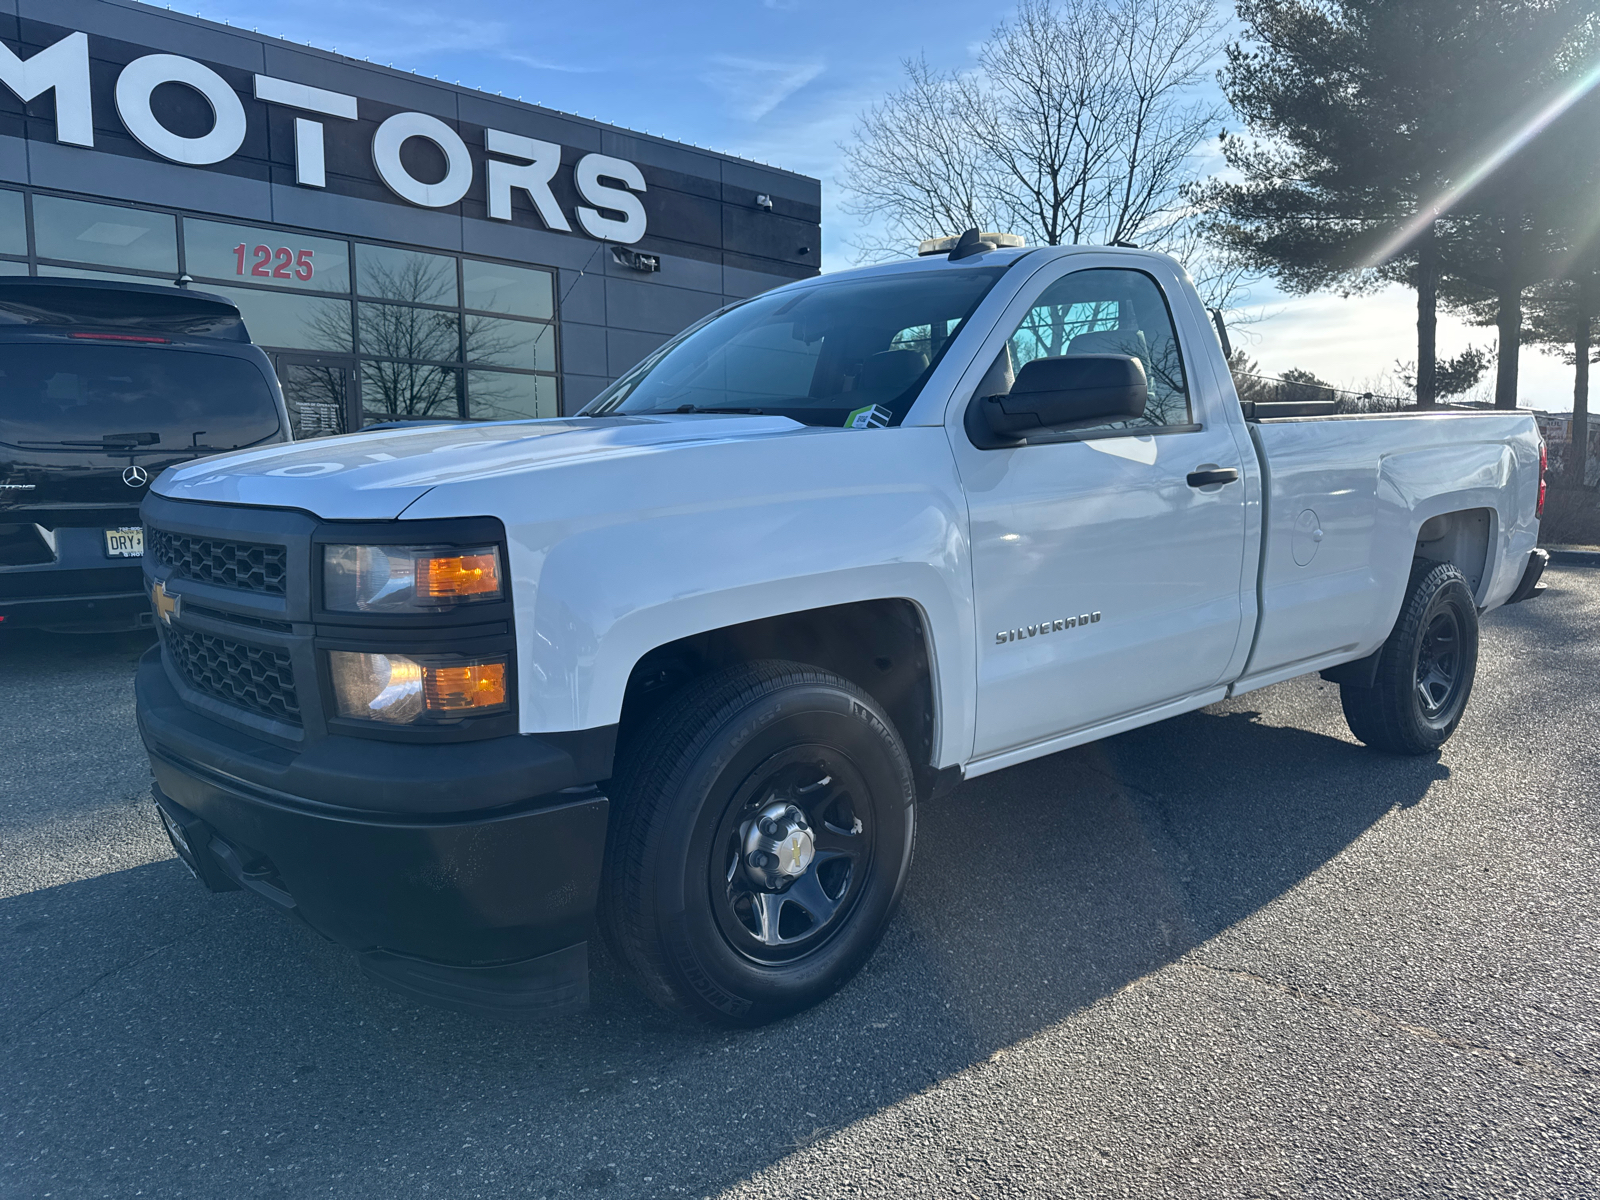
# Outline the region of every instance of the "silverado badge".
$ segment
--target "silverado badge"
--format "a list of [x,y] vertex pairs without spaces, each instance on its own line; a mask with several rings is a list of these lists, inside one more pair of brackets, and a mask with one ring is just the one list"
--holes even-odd
[[1001,631],[995,635],[995,644],[1003,644],[1054,632],[1086,626],[1100,621],[1103,613],[1096,611],[1072,617],[1051,619],[1019,628]]

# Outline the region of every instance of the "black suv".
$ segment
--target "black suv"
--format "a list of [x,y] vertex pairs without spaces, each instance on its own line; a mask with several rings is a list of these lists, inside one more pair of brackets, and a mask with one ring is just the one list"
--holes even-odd
[[20,625],[65,630],[119,630],[152,624],[141,576],[143,537],[138,510],[152,480],[165,468],[211,454],[289,440],[289,423],[280,389],[267,356],[252,343],[236,305],[212,294],[151,285],[47,278],[0,278],[0,630]]

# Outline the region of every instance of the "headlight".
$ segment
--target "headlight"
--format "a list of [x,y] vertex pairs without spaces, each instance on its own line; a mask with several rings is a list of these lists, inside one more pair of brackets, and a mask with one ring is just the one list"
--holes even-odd
[[409,655],[329,651],[330,667],[339,716],[397,724],[453,722],[466,717],[508,711],[506,658],[471,659],[447,655]]
[[502,598],[504,593],[498,547],[488,546],[474,548],[329,545],[323,547],[324,604],[329,610],[348,612],[404,613],[428,611]]

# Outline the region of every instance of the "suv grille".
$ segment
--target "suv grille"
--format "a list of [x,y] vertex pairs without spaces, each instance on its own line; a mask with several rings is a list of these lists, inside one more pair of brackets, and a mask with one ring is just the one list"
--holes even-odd
[[284,595],[286,588],[286,549],[282,546],[231,541],[185,535],[150,527],[147,532],[151,551],[158,562],[171,568],[176,576],[212,585],[271,595]]
[[299,724],[301,717],[289,656],[279,651],[238,643],[227,639],[170,626],[161,631],[167,648],[183,679],[193,688],[217,699],[274,719]]

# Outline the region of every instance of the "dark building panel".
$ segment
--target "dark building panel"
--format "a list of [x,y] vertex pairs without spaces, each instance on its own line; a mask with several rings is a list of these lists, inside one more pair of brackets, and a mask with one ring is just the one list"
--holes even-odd
[[91,38],[119,39],[131,44],[150,46],[153,52],[169,53],[253,71],[262,69],[263,52],[268,39],[140,5],[109,3],[104,0],[18,0],[17,11],[23,19],[89,32]]
[[722,271],[719,254],[712,260],[673,254],[669,252],[661,258],[659,272],[646,274],[617,263],[611,254],[603,256],[602,264],[606,275],[613,278],[645,282],[709,293],[720,296],[723,290]]
[[26,183],[28,179],[28,143],[18,136],[0,135],[0,179],[20,183]]
[[[112,159],[116,166],[108,168],[106,158],[71,146],[33,140],[29,146],[29,182],[38,187],[78,193],[93,198],[169,206],[181,203],[184,207],[206,213],[256,220],[273,220],[268,183],[229,174],[197,174],[191,168],[129,157]],[[114,172],[115,186],[107,187],[108,171]]]
[[613,328],[669,335],[722,306],[721,295],[609,277],[606,281],[608,323]]
[[602,326],[607,324],[604,268],[599,265],[604,246],[598,248],[599,253],[591,256],[591,263],[576,270],[562,270],[558,277],[558,301],[562,319]]
[[667,335],[628,331],[614,328],[608,330],[608,372],[613,378],[623,373],[637,363],[667,340]]
[[263,72],[269,75],[359,97],[390,106],[395,111],[419,111],[448,120],[457,118],[456,92],[432,81],[407,73],[358,62],[312,48],[271,41],[265,45]]
[[820,211],[821,199],[820,181],[776,168],[724,158],[721,161],[724,199],[731,199],[733,190],[743,190],[753,194],[765,194],[815,207]]
[[555,143],[575,152],[574,156],[590,152],[601,152],[603,129],[589,122],[533,106],[479,93],[471,93],[458,96],[458,119],[467,123],[499,129],[518,135]]
[[564,376],[566,408],[568,414],[574,414],[601,392],[612,381],[605,376],[570,375]]
[[563,321],[561,328],[562,372],[569,377],[574,374],[605,376],[608,372],[606,330],[602,326],[580,324],[569,319]]

